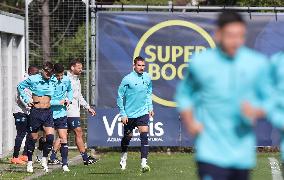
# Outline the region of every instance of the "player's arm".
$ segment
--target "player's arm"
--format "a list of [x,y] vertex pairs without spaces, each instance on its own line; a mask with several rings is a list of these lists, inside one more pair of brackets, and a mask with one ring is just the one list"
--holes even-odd
[[57,98],[53,95],[52,97],[51,95],[50,105],[54,105],[52,106],[59,105],[64,105],[65,101],[64,99],[59,100],[61,99],[55,99]]
[[[92,108],[91,107],[86,101],[83,96],[81,92],[79,96],[79,101],[82,106],[89,111],[89,114],[90,112],[92,116],[95,116],[96,114],[95,110]],[[81,89],[81,84],[79,88]]]
[[29,105],[31,105],[32,101],[26,93],[25,90],[27,87],[28,89],[32,86],[32,82],[30,78],[28,78],[18,84],[17,87],[17,88],[20,98],[24,104],[28,106]]
[[54,105],[52,106],[57,105],[62,105],[65,103],[63,101],[65,100],[58,100],[53,98],[55,97],[52,97],[50,101],[50,105]]
[[125,94],[127,90],[128,84],[126,78],[124,78],[119,86],[118,91],[117,101],[117,105],[119,109],[119,112],[122,117],[122,122],[125,124],[127,124],[128,118],[127,120],[127,116],[125,110],[124,102]]
[[150,80],[147,91],[147,104],[150,117],[153,117],[154,115],[153,107],[152,98],[152,82],[150,76],[149,78]]
[[177,104],[178,111],[180,112],[181,119],[189,133],[194,136],[198,134],[202,131],[202,125],[194,119],[193,111],[194,97],[197,94],[200,87],[195,77],[193,68],[188,68],[185,77],[180,83],[177,88],[176,94],[175,97]]
[[243,102],[241,107],[242,113],[246,118],[244,122],[248,125],[251,126],[255,124],[257,120],[263,117],[268,117],[273,111],[275,103],[273,95],[273,90],[271,74],[271,67],[269,63],[268,64],[268,60],[263,57],[257,57],[255,58],[259,58],[260,62],[258,69],[258,74],[254,84],[254,89],[257,100],[257,104],[252,104],[252,102]]
[[260,103],[256,106],[254,106],[248,102],[243,103],[242,109],[243,113],[250,121],[249,123],[252,125],[255,124],[256,120],[266,116],[268,117],[274,110],[276,101],[275,96],[274,89],[272,84],[271,69],[270,63],[265,59],[261,59],[263,60],[263,64],[261,64],[259,74],[258,74],[254,89],[256,94],[257,100]]
[[271,63],[272,81],[272,85],[275,87],[272,89],[276,90],[270,96],[274,102],[274,108],[271,113],[268,113],[268,120],[273,126],[282,130],[284,130],[284,78],[283,80],[284,72],[284,55],[283,53],[279,53],[271,57]]
[[72,103],[73,97],[73,90],[71,85],[71,81],[69,80],[68,79],[67,93],[67,97],[68,101],[66,101],[66,103],[67,107],[70,103],[71,101]]

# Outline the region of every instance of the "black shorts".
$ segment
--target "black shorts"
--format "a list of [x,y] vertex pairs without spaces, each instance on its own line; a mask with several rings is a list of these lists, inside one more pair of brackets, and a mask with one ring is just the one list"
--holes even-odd
[[209,179],[212,180],[248,180],[249,178],[249,174],[250,170],[246,169],[225,168],[222,168],[209,163],[197,162],[199,178],[201,180]]
[[18,112],[20,113],[14,113],[13,115],[15,119],[15,124],[17,132],[27,132],[28,128],[28,117],[30,117],[26,114],[22,113]]
[[53,117],[52,110],[49,108],[32,108],[30,111],[28,127],[30,128],[28,129],[30,133],[35,133],[42,129],[44,127],[54,127]]
[[56,118],[58,119],[53,119],[54,123],[54,127],[56,130],[59,129],[68,129],[67,120],[67,116],[63,116],[65,117]]
[[73,130],[79,127],[81,127],[80,117],[68,117],[67,124],[68,126],[68,130],[69,129]]
[[147,114],[142,116],[141,116],[137,118],[128,118],[128,122],[125,126],[124,124],[124,135],[128,135],[131,134],[134,129],[139,126],[148,126],[149,124],[149,115]]

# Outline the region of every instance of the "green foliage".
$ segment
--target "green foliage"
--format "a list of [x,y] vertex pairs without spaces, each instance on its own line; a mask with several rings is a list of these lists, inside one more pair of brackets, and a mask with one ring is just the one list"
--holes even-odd
[[85,57],[85,41],[86,35],[85,37],[86,31],[85,24],[83,24],[83,25],[79,27],[74,37],[65,37],[54,49],[55,53],[57,54],[52,61],[55,63],[64,63],[62,64],[67,65],[69,64],[68,59],[76,57],[82,59],[86,58]]

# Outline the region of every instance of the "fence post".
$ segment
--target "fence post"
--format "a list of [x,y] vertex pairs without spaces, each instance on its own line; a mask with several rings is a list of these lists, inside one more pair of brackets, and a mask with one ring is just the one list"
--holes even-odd
[[[91,104],[94,105],[96,104],[96,97],[95,99],[96,93],[96,14],[97,8],[96,6],[94,11],[94,9],[92,9],[91,14],[91,77],[92,75],[91,80]],[[94,7],[96,3],[96,1],[95,0],[91,0],[91,5]]]

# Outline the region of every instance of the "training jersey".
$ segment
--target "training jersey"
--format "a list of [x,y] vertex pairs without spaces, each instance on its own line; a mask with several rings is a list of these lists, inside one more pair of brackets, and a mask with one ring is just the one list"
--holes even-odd
[[57,119],[62,117],[67,116],[67,108],[65,105],[61,105],[60,102],[61,100],[65,100],[67,98],[71,103],[73,99],[73,92],[71,86],[71,82],[69,78],[65,75],[64,75],[62,79],[62,80],[59,81],[55,76],[52,76],[52,80],[54,83],[55,89],[50,102],[51,104],[51,109],[53,112],[53,119]]
[[189,64],[185,77],[178,86],[175,98],[177,102],[178,111],[192,110],[195,120],[199,121],[204,127],[203,131],[197,135],[195,143],[196,151],[196,161],[208,163],[221,167],[227,168],[250,169],[254,167],[256,162],[256,138],[253,130],[252,121],[244,117],[241,112],[241,105],[244,101],[248,101],[255,107],[261,108],[269,113],[273,108],[273,104],[269,98],[271,91],[271,86],[269,72],[269,63],[265,57],[259,53],[246,47],[242,47],[238,49],[235,56],[231,57],[226,54],[219,47],[214,49],[209,49],[194,56]]
[[[17,88],[14,98],[13,109],[13,113],[23,113],[28,115],[29,113],[30,108],[26,106],[26,105],[20,97],[18,90]],[[27,94],[30,99],[32,99],[32,95],[30,90],[28,89],[26,89],[24,90],[26,94]],[[29,75],[25,73],[23,79],[27,79],[29,76]]]
[[118,89],[117,104],[119,108],[121,116],[131,118],[135,118],[140,117],[148,113],[153,110],[152,99],[151,97],[152,93],[152,82],[150,76],[145,72],[141,74],[139,74],[134,71],[124,77]]
[[273,98],[277,101],[277,105],[271,117],[267,118],[272,124],[276,128],[280,129],[281,137],[280,147],[281,151],[281,160],[284,161],[284,78],[284,52],[280,52],[278,53],[277,53],[271,57],[271,68],[272,80],[274,87],[275,91],[273,94]]
[[88,109],[90,108],[90,106],[86,101],[82,95],[81,90],[81,85],[80,81],[79,76],[71,74],[68,70],[67,75],[71,82],[71,86],[73,91],[73,97],[72,104],[70,104],[67,110],[67,116],[70,117],[80,117],[80,106],[83,106],[83,108]]
[[30,76],[25,80],[19,83],[17,87],[20,96],[26,104],[31,103],[32,101],[28,94],[25,91],[26,88],[30,90],[32,93],[32,95],[41,96],[47,96],[51,97],[53,95],[54,91],[54,83],[51,78],[49,79],[48,80],[43,78],[41,74],[35,74],[37,75],[32,75]]

